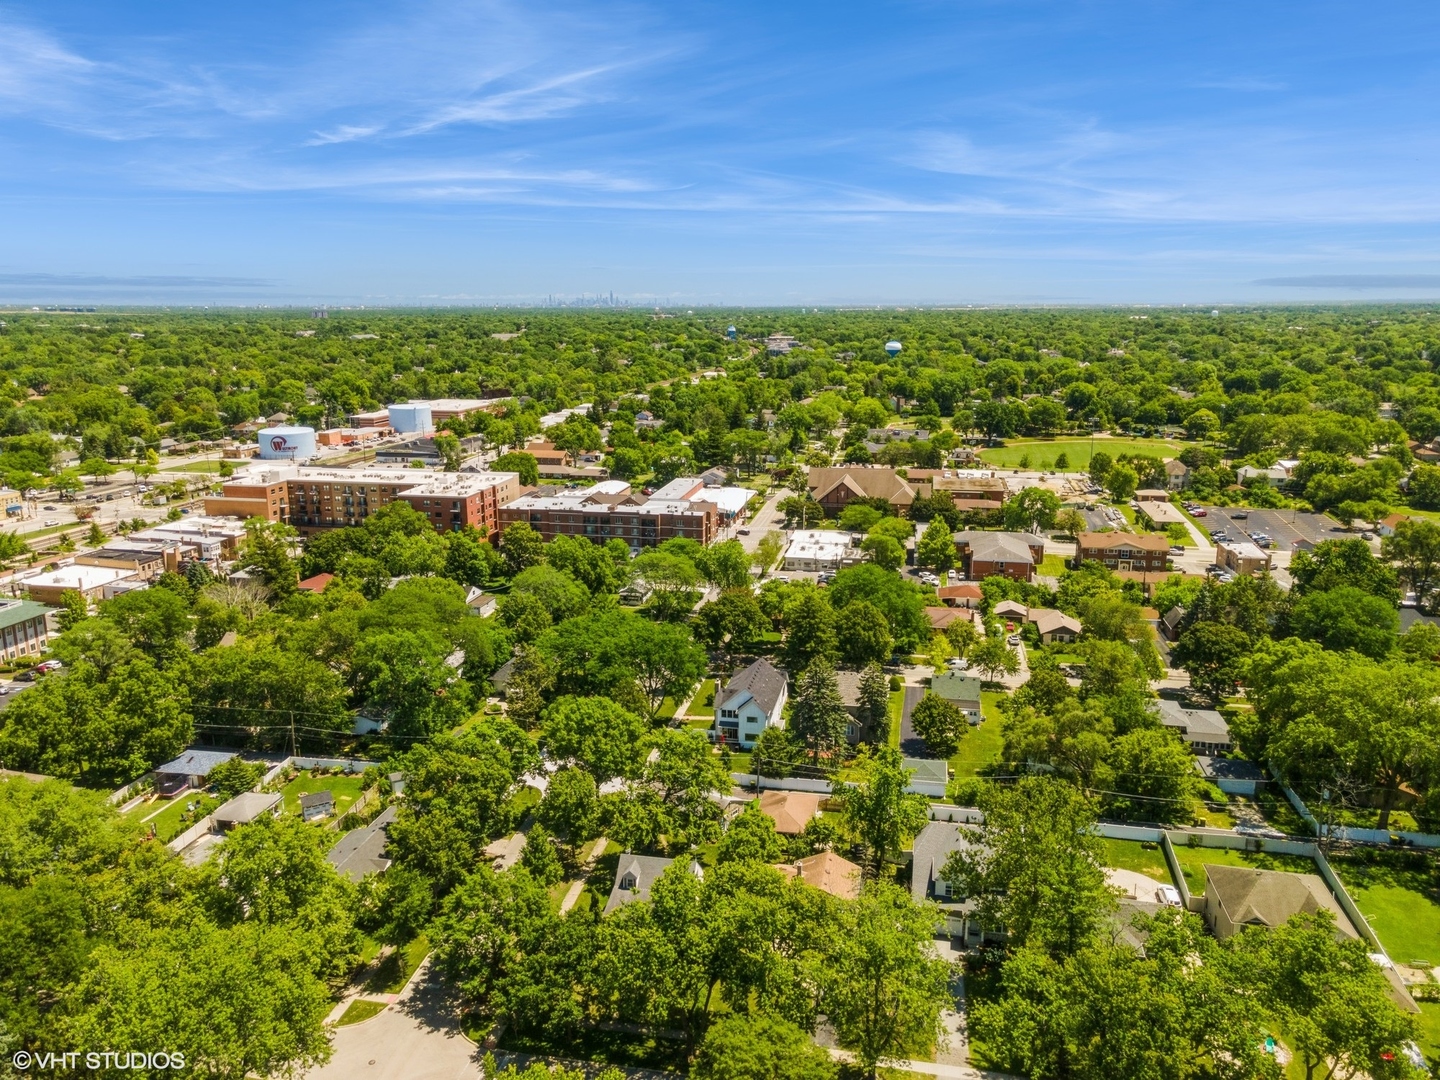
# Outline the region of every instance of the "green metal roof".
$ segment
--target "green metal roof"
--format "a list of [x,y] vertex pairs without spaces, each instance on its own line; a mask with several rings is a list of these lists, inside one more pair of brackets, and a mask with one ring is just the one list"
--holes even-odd
[[0,630],[6,629],[44,615],[52,609],[41,603],[29,600],[10,600],[0,602]]

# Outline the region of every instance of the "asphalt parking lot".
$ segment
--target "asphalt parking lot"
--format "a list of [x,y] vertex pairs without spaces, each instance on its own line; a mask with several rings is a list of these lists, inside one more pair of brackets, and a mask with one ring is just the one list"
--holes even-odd
[[[1209,516],[1200,520],[1208,532],[1212,533],[1218,529],[1224,529],[1231,539],[1248,538],[1250,534],[1257,532],[1268,534],[1274,541],[1276,551],[1292,551],[1296,540],[1303,539],[1315,544],[1330,539],[1338,539],[1350,535],[1340,523],[1327,515],[1287,510],[1276,510],[1206,507]],[[1245,513],[1249,517],[1236,517]]]

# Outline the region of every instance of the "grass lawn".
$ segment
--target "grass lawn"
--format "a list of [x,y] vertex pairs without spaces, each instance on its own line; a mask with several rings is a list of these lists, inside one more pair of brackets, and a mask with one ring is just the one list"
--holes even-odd
[[162,466],[160,472],[187,472],[219,474],[221,461],[208,459],[200,461],[180,464]]
[[1244,866],[1270,870],[1299,873],[1316,873],[1317,869],[1313,860],[1300,856],[1241,851],[1232,849],[1191,847],[1184,844],[1175,844],[1175,852],[1191,895],[1203,895],[1205,888],[1204,865]]
[[714,713],[714,696],[717,690],[716,679],[706,679],[699,686],[686,711],[686,717],[703,717],[707,719],[713,719]]
[[1140,841],[1109,838],[1103,838],[1105,864],[1110,867],[1127,870],[1145,875],[1163,883],[1174,883],[1159,843],[1147,847]]
[[1440,879],[1427,867],[1424,857],[1384,851],[1366,851],[1358,857],[1334,858],[1331,865],[1395,962],[1427,967],[1440,966]]
[[1117,510],[1132,528],[1136,528],[1136,522],[1135,511],[1126,503],[1117,503],[1111,503],[1113,508]]
[[1421,1012],[1417,1019],[1419,1034],[1417,1041],[1432,1067],[1440,1060],[1440,1003],[1428,1002],[1419,1004]]
[[343,816],[361,794],[361,777],[357,775],[331,775],[313,776],[308,773],[303,773],[297,776],[282,789],[283,803],[283,813],[299,815],[300,811],[300,795],[328,790],[332,792],[336,817]]
[[384,1002],[356,998],[350,1004],[337,1022],[337,1026],[342,1026],[358,1023],[371,1018],[387,1007]]
[[366,992],[378,994],[400,993],[430,949],[430,944],[425,934],[421,934],[405,945],[397,948],[380,963],[366,984]]
[[980,769],[994,762],[999,756],[1003,743],[998,701],[1006,695],[995,691],[982,691],[982,724],[971,728],[962,740],[957,753],[948,760],[954,778],[977,775]]
[[1049,654],[1058,664],[1081,665],[1086,664],[1086,658],[1082,655],[1069,652],[1057,651]]
[[[126,815],[126,819],[137,823],[142,832],[147,832],[153,825],[157,840],[166,843],[178,836],[197,821],[221,805],[222,800],[214,796],[198,794],[191,789],[169,800],[161,810],[160,801],[144,804]],[[199,803],[194,811],[186,811],[186,805]]]
[[1042,562],[1036,571],[1038,574],[1055,577],[1061,576],[1067,568],[1063,557],[1052,553],[1048,553],[1043,556]]
[[[1088,471],[1091,456],[1092,440],[1087,438],[1045,440],[1029,439],[1008,440],[1007,446],[980,451],[980,460],[1001,467],[1018,468],[1021,457],[1028,456],[1032,469],[1051,468],[1060,453],[1066,454],[1068,459],[1067,471]],[[1177,455],[1182,444],[1164,440],[1098,437],[1093,440],[1093,449],[1107,453],[1114,459],[1123,454],[1140,454],[1165,458]]]

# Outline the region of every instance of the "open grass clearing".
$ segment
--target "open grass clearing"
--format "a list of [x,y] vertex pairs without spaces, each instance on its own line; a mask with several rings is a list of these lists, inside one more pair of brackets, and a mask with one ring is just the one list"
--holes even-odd
[[196,822],[220,806],[222,801],[217,797],[188,790],[170,799],[161,801],[163,805],[152,803],[142,804],[125,815],[126,821],[133,821],[141,832],[149,832],[153,826],[155,836],[161,843],[166,843],[178,836]]
[[1440,966],[1440,876],[1428,866],[1424,857],[1403,853],[1367,850],[1348,857],[1334,857],[1331,863],[1357,905],[1393,960],[1399,963],[1425,967]]
[[1163,851],[1158,843],[1147,845],[1140,841],[1108,838],[1103,838],[1105,866],[1126,870],[1144,875],[1162,883],[1174,883],[1166,862]]
[[298,815],[300,812],[300,795],[329,790],[334,800],[334,817],[343,816],[360,796],[362,779],[359,775],[326,775],[314,776],[308,773],[302,773],[286,784],[282,791],[282,813]]
[[714,713],[714,700],[717,689],[716,679],[707,678],[699,686],[690,701],[685,713],[686,718],[693,718],[702,717],[708,719],[713,719]]
[[1092,451],[1108,453],[1113,460],[1123,454],[1136,454],[1169,459],[1179,453],[1182,443],[1165,440],[1100,437],[1086,438],[1028,439],[1009,440],[1006,446],[986,449],[980,452],[979,458],[986,463],[1005,468],[1022,468],[1021,458],[1028,458],[1030,469],[1051,469],[1060,454],[1065,454],[1067,459],[1066,471],[1088,471]]
[[960,744],[956,754],[948,760],[953,778],[975,776],[984,768],[998,760],[1003,744],[998,703],[1005,695],[1001,692],[981,690],[983,722],[977,727],[970,727]]

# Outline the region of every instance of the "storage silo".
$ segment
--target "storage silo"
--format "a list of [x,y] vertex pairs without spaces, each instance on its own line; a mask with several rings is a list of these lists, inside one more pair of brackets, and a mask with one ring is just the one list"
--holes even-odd
[[434,430],[431,406],[428,402],[395,403],[389,406],[389,424],[394,431],[401,434],[428,434]]
[[316,432],[313,428],[305,426],[276,425],[258,431],[259,458],[273,460],[306,461],[316,456],[317,450]]

